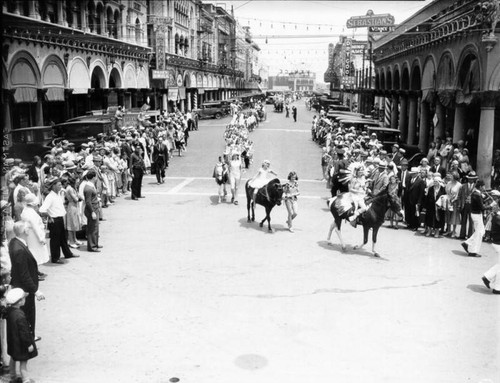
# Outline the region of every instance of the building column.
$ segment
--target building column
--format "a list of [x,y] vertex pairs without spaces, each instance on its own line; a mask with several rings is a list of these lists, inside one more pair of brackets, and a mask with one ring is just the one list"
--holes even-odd
[[493,152],[494,133],[495,113],[495,105],[489,106],[481,106],[481,111],[479,124],[479,128],[477,153],[477,167],[476,171],[479,178],[484,180],[486,188],[490,188],[491,178],[491,171]]
[[62,1],[58,1],[57,3],[56,1],[57,11],[57,24],[67,26],[66,21],[64,15],[65,15],[63,3]]
[[191,92],[189,92],[186,90],[187,109],[187,111],[191,111],[192,110],[191,99],[192,97]]
[[430,123],[429,118],[430,120],[430,110],[428,102],[422,102],[420,112],[420,118],[419,139],[418,146],[421,151],[425,153],[428,147],[429,129]]
[[167,110],[168,108],[168,95],[167,93],[163,93],[162,96],[162,108],[163,110]]
[[400,99],[400,107],[399,126],[400,134],[403,142],[407,140],[408,132],[408,126],[407,122],[408,114],[408,100],[407,96],[401,96]]
[[414,145],[415,141],[416,134],[417,118],[417,100],[416,96],[410,96],[409,103],[409,118],[408,131],[407,144],[410,145]]
[[396,129],[398,129],[398,118],[399,113],[398,109],[399,99],[398,95],[393,95],[392,98],[391,118],[391,128]]
[[29,0],[29,4],[28,2],[29,8],[29,17],[34,19],[38,19],[40,18],[36,11],[35,4],[35,0]]
[[446,109],[441,103],[439,100],[436,100],[436,113],[438,121],[434,129],[434,138],[435,140],[438,136],[439,137],[443,138],[445,133],[446,123]]
[[465,138],[466,129],[465,125],[466,115],[466,107],[465,107],[461,105],[457,105],[455,109],[454,121],[453,138],[453,142],[455,143],[461,140],[464,140]]

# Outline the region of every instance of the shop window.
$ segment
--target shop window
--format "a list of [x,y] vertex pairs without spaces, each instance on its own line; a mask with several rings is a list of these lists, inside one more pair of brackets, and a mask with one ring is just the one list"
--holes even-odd
[[36,125],[36,120],[35,116],[36,108],[36,103],[13,103],[12,106],[12,110],[13,128],[16,129],[28,127]]

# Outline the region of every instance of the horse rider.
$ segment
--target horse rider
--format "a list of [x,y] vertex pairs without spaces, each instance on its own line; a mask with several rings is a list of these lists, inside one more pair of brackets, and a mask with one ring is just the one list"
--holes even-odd
[[356,220],[358,216],[367,210],[367,207],[365,203],[366,191],[366,180],[364,174],[364,170],[363,166],[359,166],[354,169],[353,176],[349,182],[349,192],[351,196],[354,203],[355,208],[354,213],[349,219],[350,224],[354,227],[356,227]]
[[277,173],[274,172],[270,167],[270,161],[264,160],[261,167],[255,176],[249,181],[248,185],[254,189],[252,199],[255,205],[256,201],[256,197],[259,190],[269,182],[268,175],[271,174],[277,177]]

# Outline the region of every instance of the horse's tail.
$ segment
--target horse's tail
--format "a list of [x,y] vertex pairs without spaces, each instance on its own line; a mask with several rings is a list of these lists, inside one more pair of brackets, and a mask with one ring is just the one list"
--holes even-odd
[[327,201],[327,205],[330,210],[331,208],[331,207],[334,202],[337,198],[337,196],[336,196],[329,198]]

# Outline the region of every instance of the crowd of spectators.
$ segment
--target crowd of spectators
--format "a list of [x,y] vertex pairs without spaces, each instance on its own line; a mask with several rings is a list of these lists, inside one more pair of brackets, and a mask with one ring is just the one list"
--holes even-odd
[[[405,222],[407,228],[427,236],[456,238],[465,241],[473,236],[474,230],[472,215],[471,196],[475,190],[481,192],[483,205],[481,213],[484,217],[484,241],[492,241],[491,232],[492,221],[498,217],[498,203],[500,180],[500,150],[495,150],[492,168],[492,190],[485,190],[484,181],[479,179],[471,164],[469,153],[462,140],[454,144],[451,138],[442,139],[438,138],[431,144],[428,152],[419,162],[410,166],[405,150],[397,144],[393,145],[390,152],[386,151],[374,132],[370,135],[353,127],[341,127],[336,123],[332,123],[321,114],[313,116],[312,129],[312,139],[323,147],[321,162],[323,177],[332,196],[349,190],[349,183],[339,181],[347,179],[344,174],[350,172],[349,164],[355,163],[362,166],[366,180],[366,196],[371,196],[388,187],[397,195],[405,214],[401,221]],[[390,227],[399,228],[398,219],[389,211]]]
[[[130,194],[132,200],[137,201],[144,197],[141,192],[142,176],[146,173],[155,173],[159,185],[165,182],[165,171],[174,155],[181,156],[186,151],[190,131],[197,130],[197,121],[190,113],[184,114],[177,110],[173,113],[162,112],[158,122],[154,123],[145,118],[145,113],[140,113],[134,125],[123,126],[123,111],[121,107],[115,116],[115,129],[106,134],[99,134],[78,147],[73,143],[63,139],[56,142],[50,153],[42,158],[35,156],[29,165],[19,159],[9,158],[4,161],[4,182],[8,189],[8,199],[1,202],[2,219],[1,274],[2,297],[13,288],[21,288],[27,294],[26,301],[34,303],[33,296],[43,296],[34,285],[48,277],[37,268],[48,262],[55,264],[64,264],[60,252],[66,259],[79,257],[77,251],[86,242],[87,252],[100,252],[102,248],[99,233],[99,223],[105,221],[104,211],[115,204],[120,197]],[[12,247],[16,243],[28,261],[34,263],[36,270],[29,285],[14,277],[26,264]],[[9,364],[5,336],[2,330],[1,361],[4,367]],[[34,338],[34,315],[28,304],[20,308],[25,311]],[[5,298],[1,303],[5,307]]]

